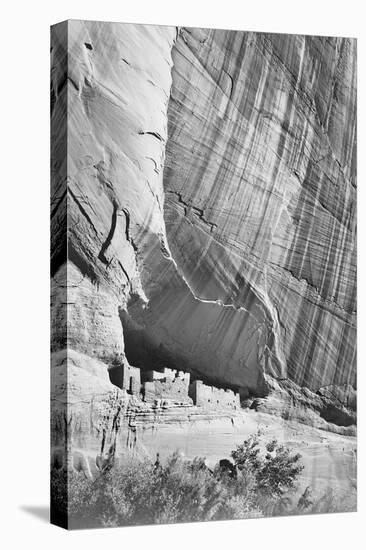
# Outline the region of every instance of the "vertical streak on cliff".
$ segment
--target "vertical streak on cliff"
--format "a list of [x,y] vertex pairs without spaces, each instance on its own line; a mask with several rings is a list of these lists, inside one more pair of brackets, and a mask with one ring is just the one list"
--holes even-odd
[[[199,29],[182,29],[173,51],[173,84],[168,113],[169,135],[164,176],[166,225],[171,252],[194,296],[202,300],[231,305],[258,317],[259,312],[264,316],[268,337],[256,344],[262,370],[277,376],[290,378],[313,389],[330,384],[355,384],[355,210],[356,83],[355,40],[278,35]],[[243,325],[238,337],[245,340],[251,332]],[[220,326],[221,331],[233,329],[230,324]]]
[[[255,345],[257,356],[257,368],[261,369],[263,373],[285,375],[286,365],[280,342],[280,328],[277,311],[260,287],[251,284],[250,280],[246,280],[246,276],[242,273],[242,281],[253,294],[257,302],[256,307],[263,313],[267,330],[267,337],[262,346]],[[209,232],[214,234],[208,237],[206,249],[202,256],[203,260],[210,246],[210,241],[215,240],[217,233],[217,224],[212,216],[208,222],[204,216],[204,203],[197,195],[200,183],[190,193],[187,203],[183,198],[185,192],[183,187],[181,192],[172,191],[177,183],[170,176],[168,167],[165,180],[165,191],[172,197],[177,197],[179,203],[184,204],[184,218],[188,218],[189,223],[195,228],[195,221],[207,223],[210,228]],[[205,288],[202,284],[195,290],[195,273],[184,269],[185,259],[179,269],[175,259],[175,265],[184,281],[187,285],[195,299],[205,304],[214,303],[222,307],[227,307],[256,319],[255,314],[245,306],[245,302],[239,302],[232,296],[228,296],[222,288],[216,288],[217,297],[210,289],[209,285]],[[220,125],[224,127],[228,118],[227,110],[233,94],[233,84],[236,80],[237,74],[233,77],[227,72],[229,68],[221,68],[217,75],[218,87],[221,94],[216,101],[218,105]],[[191,39],[194,34],[207,34],[204,39],[200,38],[199,43],[209,43],[212,47],[212,36],[215,31],[207,31],[196,29],[184,29],[179,41],[176,45],[173,52],[173,59],[177,59],[180,50],[188,45],[188,51],[191,52],[191,45],[187,37]],[[183,114],[179,120],[175,111],[176,107],[175,99],[171,97],[169,111],[170,119],[170,135],[176,131],[176,126],[185,125],[186,121]],[[179,78],[175,81],[177,73],[173,64],[173,95],[186,93],[180,87]],[[246,47],[246,38],[242,36],[239,52],[236,72],[240,71],[240,62]],[[229,33],[229,44],[225,44],[225,50],[229,55],[235,42],[235,33]],[[197,163],[202,171],[208,170],[210,155],[206,153],[203,160],[204,164],[202,168],[202,161]],[[195,80],[190,78],[189,71],[194,71],[189,64],[185,81],[188,86]],[[179,164],[179,155],[172,153],[169,160],[175,165]],[[201,62],[200,68],[207,74],[211,65]],[[239,332],[237,337],[243,340],[248,335]],[[222,76],[227,74],[228,80],[227,88]],[[222,97],[226,97],[226,107],[223,111],[223,101]],[[206,231],[198,222],[196,229]],[[169,225],[169,203],[166,217]],[[193,216],[189,212],[198,213],[198,219]],[[197,196],[198,206],[193,202]],[[208,122],[214,124],[212,117]],[[194,63],[198,58],[194,55]],[[212,98],[215,103],[215,93]],[[171,234],[174,243],[174,233]],[[248,340],[248,346],[253,344]],[[224,164],[223,158],[219,163]],[[231,58],[225,56],[224,60]],[[227,330],[231,330],[228,325]]]

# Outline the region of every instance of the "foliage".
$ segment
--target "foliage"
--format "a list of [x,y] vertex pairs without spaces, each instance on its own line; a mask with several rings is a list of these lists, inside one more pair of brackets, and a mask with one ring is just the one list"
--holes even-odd
[[341,512],[355,512],[357,508],[357,494],[355,488],[352,492],[348,491],[336,492],[334,489],[328,488],[322,495],[318,496],[315,500],[311,499],[310,505],[306,508],[305,513],[312,514],[336,513]]
[[164,463],[145,460],[128,462],[122,466],[115,466],[99,474],[93,481],[80,472],[67,473],[62,469],[52,471],[52,508],[60,515],[68,515],[70,528],[132,525],[219,520],[302,513],[316,513],[332,506],[330,496],[314,502],[308,487],[298,500],[294,501],[296,482],[303,468],[298,454],[292,454],[288,448],[273,440],[265,446],[265,453],[261,452],[258,434],[249,438],[236,448],[231,455],[234,461],[235,477],[229,469],[220,467],[220,463],[211,471],[202,458],[187,460],[175,453],[168,457]]
[[313,501],[310,488],[308,485],[300,497],[298,501],[297,507],[300,512],[300,510],[304,511],[309,510],[313,505]]
[[251,436],[235,449],[231,454],[235,464],[239,470],[250,470],[255,477],[259,491],[272,496],[282,496],[285,492],[294,488],[297,479],[301,473],[304,467],[300,462],[301,454],[291,454],[290,449],[274,440],[266,444],[266,454],[262,457],[260,450],[259,434]]

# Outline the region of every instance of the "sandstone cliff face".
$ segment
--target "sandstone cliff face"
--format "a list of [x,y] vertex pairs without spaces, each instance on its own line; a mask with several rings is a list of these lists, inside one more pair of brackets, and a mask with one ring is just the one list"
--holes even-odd
[[[126,310],[129,299],[135,299],[144,306],[148,303],[141,277],[143,260],[157,242],[165,252],[168,248],[163,213],[163,171],[167,133],[167,108],[171,85],[172,47],[178,31],[172,28],[71,21],[56,26],[51,33],[51,118],[52,143],[51,166],[52,233],[51,292],[52,316],[52,431],[54,455],[83,451],[107,453],[115,446],[119,414],[125,412],[124,394],[109,382],[108,369],[125,362],[124,341],[120,313]],[[110,427],[106,429],[105,420],[110,418]]]
[[[158,422],[154,411],[111,384],[107,371],[127,362],[143,368],[169,366],[190,372],[220,386],[237,389],[258,414],[287,410],[287,418],[300,419],[294,403],[300,402],[302,421],[323,428],[330,422],[348,428],[354,421],[356,378],[356,93],[355,40],[72,21],[55,28],[52,34],[52,208],[53,402],[54,450],[62,453],[65,446],[93,457],[132,447],[140,422],[141,437],[149,439],[142,427],[189,422],[185,411],[165,412]],[[321,420],[306,416],[306,407],[320,413]],[[274,379],[289,380],[279,391]],[[324,410],[335,403],[336,413],[327,415]],[[197,411],[189,418],[211,419]],[[150,440],[142,449],[154,446]]]
[[189,29],[182,29],[173,48],[172,88],[168,111],[168,136],[164,176],[164,214],[170,251],[176,263],[178,274],[171,268],[162,269],[159,250],[154,251],[154,260],[146,262],[146,289],[152,271],[155,288],[147,290],[150,306],[144,313],[129,307],[130,315],[147,328],[147,336],[180,356],[189,367],[217,380],[263,393],[262,373],[290,379],[315,391],[324,386],[355,384],[356,261],[355,218],[356,181],[355,166],[356,97],[355,42],[350,40]]

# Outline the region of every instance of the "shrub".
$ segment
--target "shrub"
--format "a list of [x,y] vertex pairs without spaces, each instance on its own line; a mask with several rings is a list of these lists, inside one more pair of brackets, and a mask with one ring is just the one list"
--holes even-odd
[[266,445],[267,452],[262,463],[258,469],[256,477],[258,482],[258,487],[273,496],[281,496],[286,492],[295,488],[296,482],[304,467],[300,462],[301,454],[291,454],[291,450],[274,440]]
[[309,509],[313,504],[313,501],[311,491],[309,485],[304,491],[300,497],[298,501],[297,508],[298,509],[300,513],[305,511]]
[[100,473],[95,480],[87,479],[83,473],[67,473],[63,470],[52,471],[52,509],[64,519],[68,513],[70,528],[151,524],[244,518],[301,513],[315,513],[332,508],[331,497],[326,496],[314,503],[308,487],[295,504],[293,500],[297,479],[303,468],[300,462],[300,455],[291,453],[289,449],[274,440],[266,445],[264,454],[260,451],[258,434],[247,439],[231,453],[234,463],[229,469],[225,459],[211,471],[202,458],[187,460],[174,453],[163,463],[145,460],[129,462],[122,467],[114,466]]
[[328,488],[323,494],[310,503],[309,507],[306,509],[306,513],[313,514],[328,513],[351,512],[355,512],[357,508],[357,494],[355,488],[351,491],[340,491],[336,492],[334,489]]
[[239,470],[248,470],[257,471],[261,466],[259,442],[259,433],[251,436],[240,445],[237,446],[236,449],[231,452],[231,455],[233,459],[235,464]]
[[301,454],[291,454],[290,449],[273,440],[266,445],[266,454],[263,456],[260,451],[259,434],[251,436],[235,449],[231,454],[235,464],[239,470],[248,470],[252,472],[255,477],[259,491],[273,497],[281,497],[285,492],[294,488],[296,482],[304,467],[300,462]]

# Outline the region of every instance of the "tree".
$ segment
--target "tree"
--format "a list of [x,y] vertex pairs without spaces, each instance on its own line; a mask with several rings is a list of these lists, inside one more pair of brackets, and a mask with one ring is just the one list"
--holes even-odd
[[256,471],[260,468],[261,464],[259,442],[259,437],[260,433],[252,435],[240,445],[237,446],[236,449],[231,452],[231,456],[233,459],[235,464],[239,470],[243,470],[250,469]]
[[304,467],[300,462],[301,454],[292,454],[289,448],[279,444],[275,439],[265,445],[266,455],[261,454],[259,442],[259,433],[252,435],[234,450],[231,455],[237,468],[242,471],[249,470],[254,474],[258,488],[263,492],[273,496],[281,496],[284,492],[294,488],[297,479]]
[[272,440],[266,447],[267,452],[258,470],[257,479],[259,488],[274,496],[282,496],[283,493],[294,488],[298,477],[304,468],[300,461],[301,457],[299,453],[292,455],[290,449],[284,446],[279,444],[276,440]]

